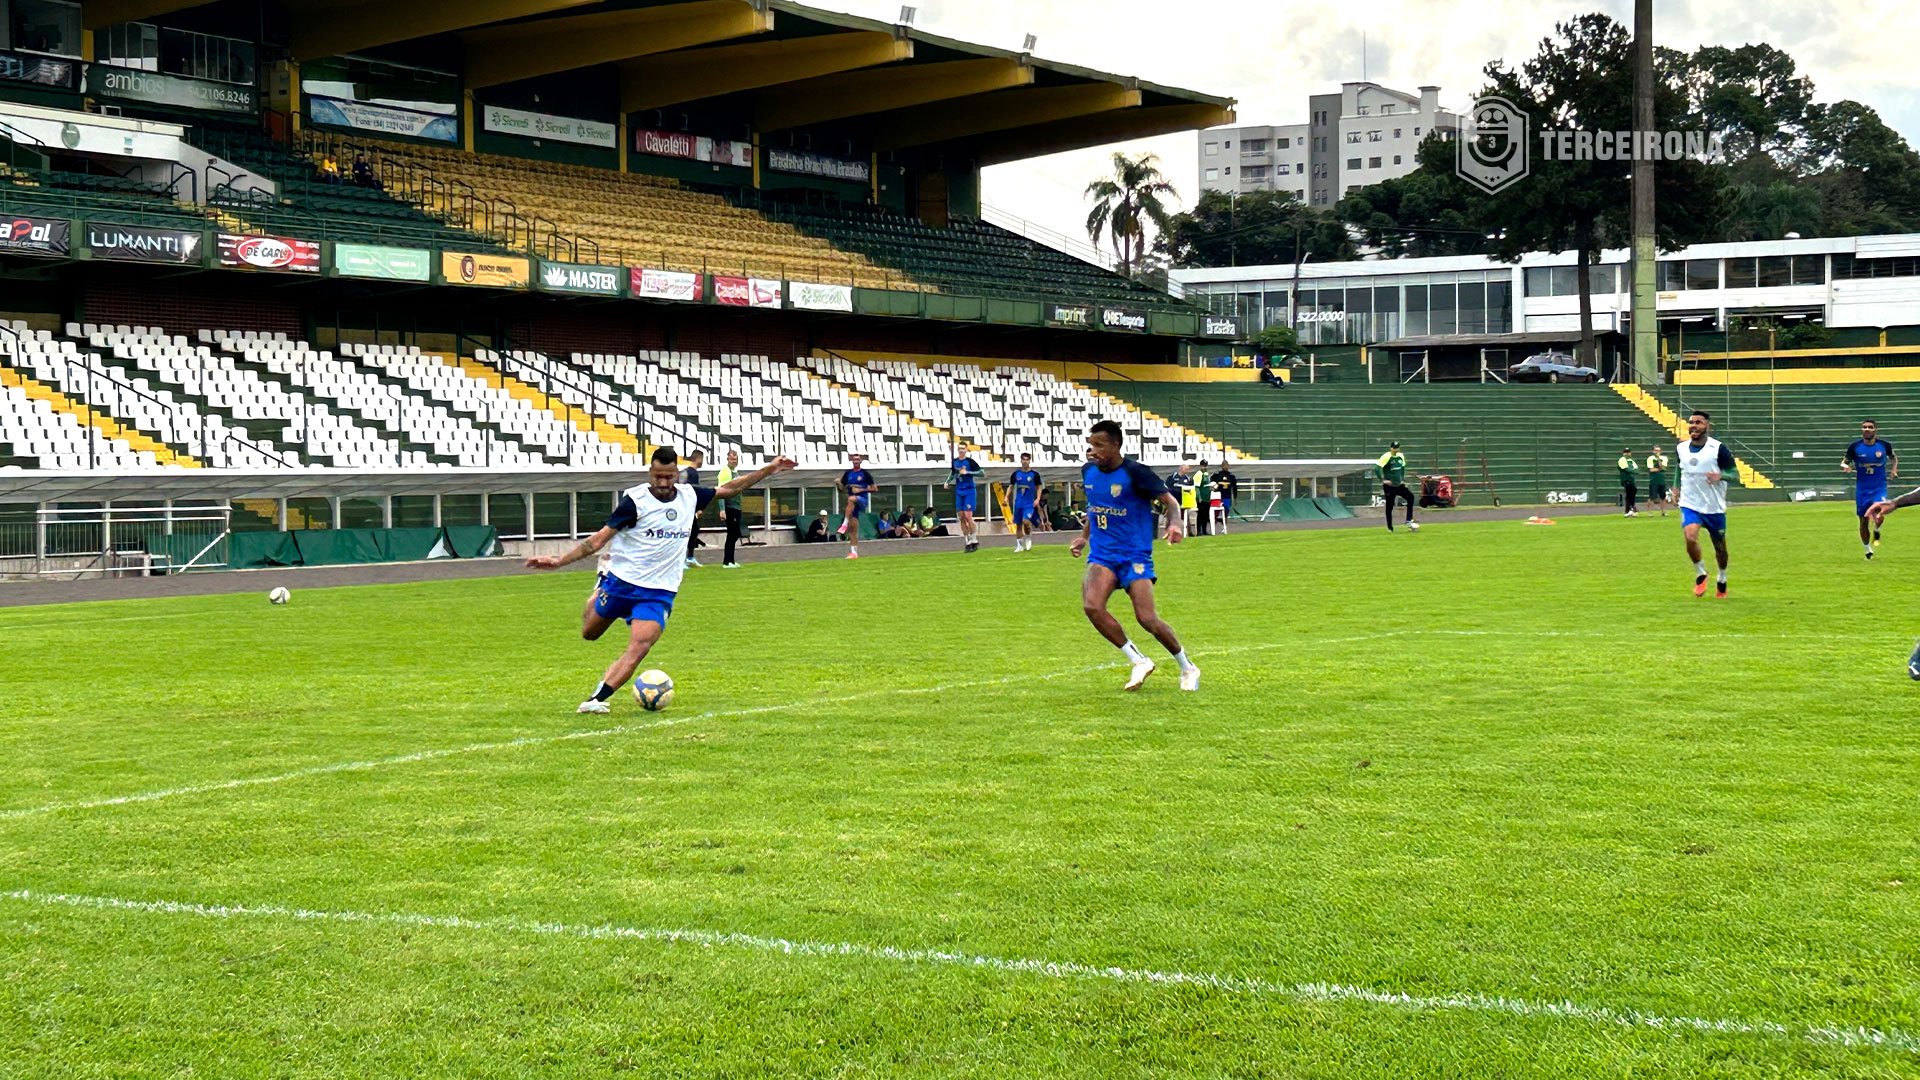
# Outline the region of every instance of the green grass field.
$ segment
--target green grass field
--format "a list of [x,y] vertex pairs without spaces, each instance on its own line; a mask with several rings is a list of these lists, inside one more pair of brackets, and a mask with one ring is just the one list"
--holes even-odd
[[1196,1076],[1920,1076],[1920,691],[1903,672],[1920,620],[1920,516],[1892,520],[1881,560],[1862,562],[1847,506],[1736,508],[1732,600],[1695,600],[1674,519],[1575,518],[1551,528],[1433,521],[1418,537],[1376,529],[1201,539],[1160,554],[1163,608],[1206,670],[1201,693],[1179,694],[1168,666],[1137,696],[1077,610],[1078,565],[1060,548],[695,571],[654,662],[679,680],[673,710],[646,715],[623,693],[611,718],[572,713],[617,646],[577,639],[583,573],[296,593],[286,609],[250,595],[0,611],[0,1077]]

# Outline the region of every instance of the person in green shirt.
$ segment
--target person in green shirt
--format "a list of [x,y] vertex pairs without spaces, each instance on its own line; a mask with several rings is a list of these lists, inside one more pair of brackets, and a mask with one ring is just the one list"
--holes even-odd
[[1630,448],[1623,446],[1617,465],[1623,495],[1624,517],[1637,517],[1637,480],[1638,464],[1632,455]]
[[1646,461],[1649,483],[1649,502],[1653,505],[1659,507],[1661,516],[1667,516],[1668,504],[1671,498],[1667,481],[1667,473],[1670,463],[1670,459],[1662,447],[1656,445]]
[[1209,509],[1211,501],[1212,478],[1205,468],[1201,467],[1196,472],[1194,482],[1197,531],[1197,535],[1208,535],[1211,531],[1209,527]]
[[[727,568],[740,568],[735,556],[736,544],[742,533],[743,516],[740,496],[736,494],[720,501],[722,519],[726,529],[723,566]],[[739,467],[739,455],[737,450],[729,450],[724,467],[719,471],[718,484],[724,486],[734,478]]]
[[1407,462],[1398,442],[1392,441],[1387,452],[1378,459],[1374,471],[1381,481],[1386,513],[1386,526],[1389,531],[1394,531],[1394,509],[1396,501],[1404,499],[1406,506],[1405,521],[1410,531],[1418,532],[1419,525],[1414,519],[1416,502],[1413,494],[1406,485]]

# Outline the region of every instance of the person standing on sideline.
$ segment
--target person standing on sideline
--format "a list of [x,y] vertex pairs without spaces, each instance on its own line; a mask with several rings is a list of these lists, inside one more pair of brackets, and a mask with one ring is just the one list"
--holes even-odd
[[1886,500],[1888,479],[1897,478],[1897,456],[1891,444],[1877,438],[1877,422],[1870,419],[1861,423],[1861,438],[1846,448],[1842,465],[1843,471],[1854,474],[1856,487],[1856,512],[1859,519],[1859,535],[1868,561],[1872,560],[1881,540],[1879,524],[1868,520],[1867,509]]
[[[697,449],[688,454],[685,467],[681,470],[680,483],[690,487],[698,487],[700,483],[700,468],[704,463],[704,452]],[[697,568],[702,566],[695,554],[695,550],[699,543],[699,526],[697,513],[689,525],[685,556],[685,568]],[[701,509],[707,504],[701,503]]]
[[1387,452],[1376,461],[1375,472],[1382,482],[1382,495],[1385,502],[1386,526],[1389,531],[1394,531],[1393,516],[1396,501],[1404,500],[1406,507],[1405,521],[1410,531],[1418,532],[1419,525],[1414,519],[1416,502],[1414,495],[1406,486],[1407,461],[1397,441],[1392,441]]
[[1213,496],[1211,476],[1202,463],[1195,473],[1194,498],[1196,525],[1196,535],[1211,535],[1211,509]]
[[838,479],[836,484],[845,494],[845,513],[839,532],[848,538],[850,547],[846,559],[859,558],[857,547],[860,536],[860,517],[868,510],[872,495],[877,486],[871,473],[864,468],[864,455],[850,454],[850,466]]
[[1174,498],[1177,508],[1174,512],[1182,523],[1184,532],[1192,532],[1194,524],[1192,518],[1194,508],[1192,466],[1188,463],[1182,462],[1174,473],[1166,477],[1165,488]]
[[1662,446],[1655,446],[1646,463],[1649,482],[1649,505],[1659,506],[1661,517],[1667,516],[1667,509],[1671,499],[1667,479],[1670,459]]
[[977,478],[982,472],[982,467],[965,452],[961,452],[952,462],[950,476],[947,485],[955,491],[956,512],[961,533],[964,539],[964,552],[971,555],[978,547],[975,517],[977,506]]
[[1039,506],[1044,493],[1044,483],[1038,471],[1032,468],[1032,454],[1023,452],[1019,457],[1020,468],[1012,473],[1009,484],[1013,508],[1014,551],[1018,552],[1031,550],[1033,529],[1040,516]]
[[[732,497],[721,499],[721,515],[726,531],[723,568],[740,568],[735,556],[736,545],[743,532],[743,515],[740,495],[736,492]],[[719,485],[723,490],[735,478],[739,464],[739,454],[737,450],[729,450],[724,465],[719,472],[717,479]]]
[[1228,460],[1223,457],[1219,469],[1213,476],[1213,484],[1218,506],[1218,532],[1224,536],[1227,532],[1227,524],[1233,504],[1237,498],[1237,477],[1231,472]]
[[1696,410],[1688,417],[1690,440],[1678,444],[1676,452],[1680,462],[1680,486],[1679,497],[1686,550],[1696,569],[1695,597],[1705,596],[1707,573],[1698,539],[1702,527],[1708,532],[1715,550],[1718,568],[1716,598],[1727,598],[1727,571],[1729,559],[1726,541],[1727,513],[1727,475],[1735,470],[1735,460],[1729,448],[1710,436],[1711,419],[1705,411]]
[[1638,466],[1629,448],[1623,446],[1621,454],[1617,461],[1618,473],[1623,496],[1624,517],[1636,517],[1637,485],[1636,478]]
[[1088,505],[1081,534],[1070,543],[1072,556],[1087,555],[1087,569],[1082,584],[1083,611],[1100,635],[1123,652],[1132,667],[1124,690],[1137,691],[1157,667],[1129,638],[1107,607],[1114,591],[1125,591],[1132,602],[1137,623],[1172,654],[1180,669],[1180,689],[1197,691],[1201,672],[1184,651],[1173,629],[1157,615],[1155,604],[1155,573],[1152,559],[1156,528],[1153,507],[1163,506],[1169,514],[1165,532],[1167,543],[1176,544],[1184,539],[1175,499],[1148,467],[1124,458],[1122,428],[1110,419],[1094,423],[1088,433],[1088,458],[1081,475]]

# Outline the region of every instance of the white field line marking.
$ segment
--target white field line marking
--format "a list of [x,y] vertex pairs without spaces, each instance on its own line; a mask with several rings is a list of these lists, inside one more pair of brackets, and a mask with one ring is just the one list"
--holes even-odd
[[1312,1003],[1356,1003],[1412,1012],[1458,1011],[1532,1019],[1566,1020],[1631,1030],[1775,1037],[1811,1044],[1920,1053],[1920,1036],[1900,1029],[1857,1026],[1796,1025],[1773,1021],[1671,1016],[1631,1009],[1465,992],[1425,995],[1322,982],[1291,983],[1253,977],[1086,964],[857,943],[816,942],[729,932],[571,924],[513,918],[483,918],[391,912],[325,911],[270,905],[231,906],[51,893],[23,889],[0,893],[0,900],[51,907],[220,919],[254,919],[489,932],[604,941],[631,941],[772,953],[811,958],[868,960],[907,965],[951,967],[1054,979],[1199,989]]
[[[400,755],[310,767],[271,775],[214,781],[112,797],[0,810],[0,822],[69,811],[87,810],[159,801],[172,798],[274,784],[339,773],[363,771],[465,755],[616,736],[710,720],[738,718],[906,694],[933,694],[992,686],[1045,681],[1119,667],[1111,662],[1033,675],[1012,675],[923,687],[888,688],[825,699],[802,699],[786,703],[695,714],[642,724],[613,727],[417,751]],[[1308,642],[1270,643],[1223,651],[1245,651],[1361,641],[1400,635],[1400,630],[1380,634]]]

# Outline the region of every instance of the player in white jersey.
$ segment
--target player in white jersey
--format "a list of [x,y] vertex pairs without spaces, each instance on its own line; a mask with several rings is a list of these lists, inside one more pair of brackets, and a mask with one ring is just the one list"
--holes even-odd
[[605,526],[564,555],[534,557],[526,561],[527,569],[555,569],[589,558],[607,548],[609,557],[590,606],[583,616],[582,638],[597,641],[616,621],[625,618],[631,626],[628,647],[607,669],[593,696],[578,706],[579,713],[608,713],[608,700],[631,677],[664,630],[686,567],[686,549],[698,513],[716,498],[725,499],[747,491],[774,474],[795,468],[793,460],[783,458],[713,489],[679,483],[678,456],[672,449],[661,447],[652,456],[648,483],[625,490]]
[[1710,435],[1711,421],[1708,413],[1697,410],[1689,416],[1688,427],[1690,439],[1679,443],[1676,450],[1680,480],[1679,498],[1687,553],[1696,568],[1695,596],[1705,596],[1707,573],[1699,541],[1699,532],[1705,527],[1714,547],[1718,568],[1716,598],[1726,599],[1728,586],[1727,570],[1729,561],[1726,540],[1727,514],[1727,476],[1735,470],[1735,460],[1730,450]]

